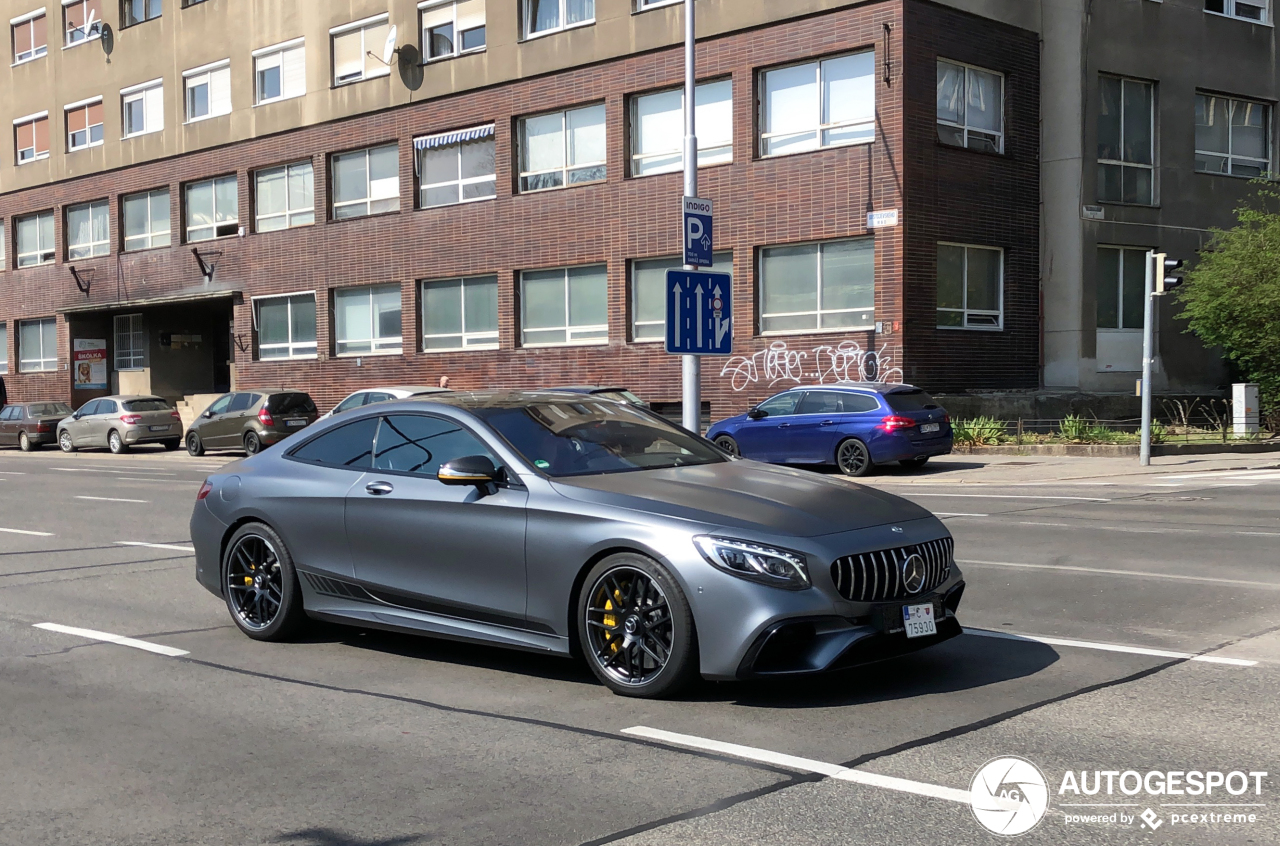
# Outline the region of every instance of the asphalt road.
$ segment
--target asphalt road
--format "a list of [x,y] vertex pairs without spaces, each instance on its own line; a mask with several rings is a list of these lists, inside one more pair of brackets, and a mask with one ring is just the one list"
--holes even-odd
[[[186,526],[197,485],[221,460],[173,454],[23,454],[0,451],[0,844],[589,844],[959,844],[1004,842],[980,827],[961,795],[980,766],[994,757],[1016,755],[1035,763],[1047,778],[1050,808],[1023,843],[1280,843],[1277,790],[1280,785],[1280,470],[1171,470],[1140,477],[1121,459],[1088,477],[1060,481],[1062,464],[986,473],[958,458],[913,475],[891,473],[867,480],[946,515],[969,586],[960,613],[968,634],[932,650],[846,674],[796,682],[702,684],[677,702],[643,702],[614,697],[572,661],[324,625],[294,644],[257,644],[235,631],[223,606],[195,583]],[[1065,771],[1260,771],[1261,794],[1195,796],[1058,794]],[[131,637],[175,656],[35,626],[46,623]],[[1253,813],[1254,822],[1191,822],[1192,814]],[[1115,813],[1132,822],[1073,822],[1075,815]],[[1154,831],[1136,818],[1151,808]],[[1206,803],[1253,807],[1171,807]]]

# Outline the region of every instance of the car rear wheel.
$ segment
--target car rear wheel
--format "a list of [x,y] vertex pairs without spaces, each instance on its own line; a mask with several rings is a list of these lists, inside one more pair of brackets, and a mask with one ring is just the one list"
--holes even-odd
[[741,456],[739,447],[737,443],[731,436],[725,435],[721,435],[714,440],[715,445],[728,454],[735,456]]
[[26,432],[20,432],[19,437],[19,446],[22,451],[27,452],[37,451],[41,446],[32,442]]
[[614,692],[625,696],[651,698],[670,696],[691,682],[698,672],[698,647],[692,612],[678,583],[659,563],[638,554],[623,553],[607,557],[590,570],[578,602],[579,638],[586,659],[596,677]]
[[295,634],[305,621],[300,589],[292,559],[283,541],[273,529],[263,523],[249,523],[237,530],[228,543],[223,565],[225,599],[231,616],[239,629],[250,638],[265,641],[283,641]]
[[870,473],[874,466],[866,446],[863,442],[855,438],[850,438],[840,443],[836,452],[836,462],[840,471],[847,476],[858,477],[864,476]]
[[261,451],[262,447],[260,437],[254,432],[250,431],[244,435],[243,444],[245,453],[250,456],[255,455]]
[[117,430],[111,430],[108,435],[108,448],[112,454],[123,454],[128,452],[129,448]]
[[899,463],[901,467],[911,470],[915,470],[924,467],[928,460],[928,456],[911,459],[901,460]]
[[59,434],[58,441],[60,449],[65,453],[72,453],[76,451],[76,448],[68,431],[64,430]]
[[162,442],[163,447],[167,451],[174,451],[180,448],[182,445],[181,439],[170,439]]
[[189,454],[193,457],[198,457],[205,454],[205,449],[199,436],[196,432],[192,432],[187,435],[186,442],[186,447]]

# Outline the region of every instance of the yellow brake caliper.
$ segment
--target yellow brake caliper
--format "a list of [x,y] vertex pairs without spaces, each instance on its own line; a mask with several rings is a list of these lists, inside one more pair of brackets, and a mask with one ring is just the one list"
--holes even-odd
[[[622,603],[622,599],[620,591],[615,591],[612,599],[606,600],[604,607],[605,611],[611,611],[616,607],[621,607]],[[610,632],[606,631],[604,636],[609,645],[612,652],[615,653],[619,650],[619,644]],[[602,619],[603,625],[611,629],[618,625],[616,617],[612,614],[605,614]],[[617,605],[613,604],[616,600]]]

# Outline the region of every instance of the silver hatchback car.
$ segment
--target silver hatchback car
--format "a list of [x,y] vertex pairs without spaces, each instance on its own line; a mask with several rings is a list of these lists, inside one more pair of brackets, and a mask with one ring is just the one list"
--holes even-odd
[[70,453],[82,448],[105,448],[116,454],[128,452],[131,446],[147,443],[160,443],[168,450],[175,450],[181,446],[183,425],[179,413],[160,397],[132,395],[116,395],[89,401],[70,416],[58,422],[57,439],[62,452]]

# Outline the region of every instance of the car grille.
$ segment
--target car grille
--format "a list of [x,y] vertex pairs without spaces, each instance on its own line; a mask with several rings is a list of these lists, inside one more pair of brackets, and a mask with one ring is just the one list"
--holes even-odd
[[[914,545],[877,551],[843,557],[832,563],[831,572],[837,591],[845,598],[852,601],[868,602],[903,599],[931,591],[947,580],[950,574],[954,542],[950,537]],[[924,561],[926,575],[923,587],[913,595],[903,585],[902,564],[911,554],[919,554]]]

